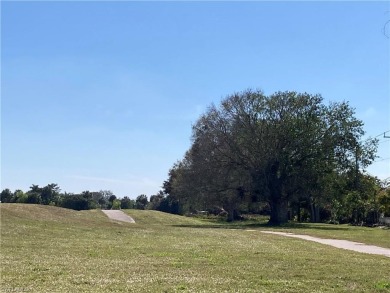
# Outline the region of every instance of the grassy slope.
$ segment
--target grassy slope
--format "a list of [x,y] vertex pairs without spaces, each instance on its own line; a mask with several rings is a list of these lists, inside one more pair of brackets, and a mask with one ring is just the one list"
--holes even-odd
[[109,220],[99,211],[76,212],[55,207],[11,204],[1,204],[1,291],[23,290],[30,292],[350,292],[390,292],[389,258],[346,251],[311,242],[246,231],[242,229],[220,229],[204,221],[165,214],[153,211],[126,211],[135,218],[137,224],[118,223]]

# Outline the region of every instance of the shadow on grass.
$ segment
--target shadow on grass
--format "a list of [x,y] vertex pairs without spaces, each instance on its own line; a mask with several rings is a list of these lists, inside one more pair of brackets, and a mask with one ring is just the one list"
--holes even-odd
[[271,225],[267,223],[255,223],[251,222],[246,224],[244,220],[239,222],[228,223],[226,222],[219,222],[215,223],[194,225],[195,224],[189,224],[171,225],[175,227],[190,228],[213,229],[235,229],[239,230],[246,229],[252,229],[256,228],[277,230],[294,229],[298,230],[303,229],[323,230],[328,231],[340,231],[344,230],[345,231],[349,229],[348,227],[329,224],[323,224],[301,223],[296,223],[292,222],[281,225]]

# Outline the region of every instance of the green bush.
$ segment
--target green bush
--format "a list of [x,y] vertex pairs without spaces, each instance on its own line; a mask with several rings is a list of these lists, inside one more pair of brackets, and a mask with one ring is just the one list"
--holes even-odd
[[114,201],[113,199],[112,208],[110,209],[119,210],[121,207],[121,201],[117,199],[115,199]]
[[77,210],[87,210],[90,208],[90,204],[87,198],[80,194],[68,194],[62,197],[61,205],[62,207]]
[[27,193],[27,199],[26,203],[33,204],[40,204],[42,203],[42,199],[40,195],[40,194],[33,192],[31,193]]
[[125,196],[125,197],[121,199],[121,209],[134,209],[135,205],[135,201],[130,199],[129,197]]
[[22,193],[18,193],[17,196],[16,194],[13,201],[11,202],[22,203],[27,203],[28,195],[26,193],[20,192]]

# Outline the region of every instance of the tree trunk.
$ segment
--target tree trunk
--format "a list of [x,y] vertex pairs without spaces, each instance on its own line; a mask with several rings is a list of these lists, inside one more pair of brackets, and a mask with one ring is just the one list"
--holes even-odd
[[233,210],[228,209],[230,210],[226,211],[228,212],[227,218],[227,222],[233,222],[234,220],[234,214]]
[[234,208],[232,208],[227,210],[228,215],[227,216],[227,220],[228,222],[232,222],[236,220],[240,220],[241,218],[240,214],[238,210]]
[[270,202],[271,212],[270,219],[268,223],[268,224],[273,225],[278,225],[283,224],[288,222],[288,205],[287,201],[283,201],[282,199],[278,199],[276,200],[271,200]]
[[301,222],[301,204],[299,201],[297,211],[297,218],[298,222]]
[[320,222],[320,209],[318,205],[316,205],[311,199],[310,206],[311,210],[310,219],[311,217],[310,221],[313,223],[317,223]]
[[286,198],[283,198],[282,186],[283,180],[278,172],[279,166],[279,162],[275,162],[270,166],[269,173],[270,176],[268,185],[270,194],[270,204],[271,212],[270,219],[268,224],[273,225],[278,225],[283,224],[288,222],[288,202]]

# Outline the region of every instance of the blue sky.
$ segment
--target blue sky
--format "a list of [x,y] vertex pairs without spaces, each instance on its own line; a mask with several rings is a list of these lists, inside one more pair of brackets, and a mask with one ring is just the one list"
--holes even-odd
[[[27,191],[30,185],[56,183],[66,192],[96,191],[102,189],[112,190],[118,197],[129,196],[133,198],[143,193],[149,196],[159,191],[171,165],[182,157],[190,145],[191,126],[208,106],[235,92],[249,88],[262,89],[267,95],[277,91],[292,90],[322,95],[326,101],[349,101],[356,110],[356,116],[364,121],[367,136],[376,136],[390,129],[390,68],[389,40],[383,32],[385,23],[390,19],[389,2],[111,2],[7,2],[1,1],[1,188],[20,189]],[[378,154],[380,158],[367,170],[382,179],[390,176],[390,138],[381,140]]]

